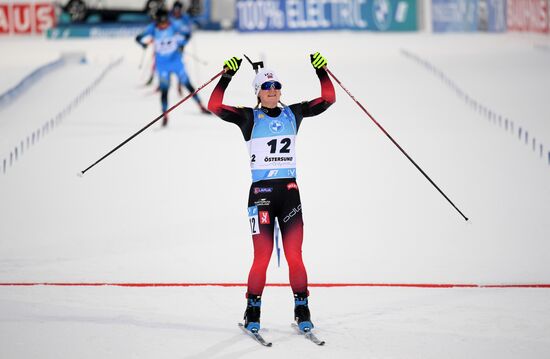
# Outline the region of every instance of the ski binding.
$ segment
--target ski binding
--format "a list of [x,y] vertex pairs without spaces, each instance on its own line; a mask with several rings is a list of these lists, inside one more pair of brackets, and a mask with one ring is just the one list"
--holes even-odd
[[304,335],[305,338],[316,344],[322,347],[325,343],[325,341],[320,339],[313,333],[312,332],[310,328],[308,328],[304,331],[300,330],[300,329],[296,323],[291,323],[291,326],[300,334]]
[[247,334],[260,344],[267,347],[271,347],[272,346],[272,342],[268,342],[256,331],[251,331],[245,328],[243,323],[238,323],[238,326]]

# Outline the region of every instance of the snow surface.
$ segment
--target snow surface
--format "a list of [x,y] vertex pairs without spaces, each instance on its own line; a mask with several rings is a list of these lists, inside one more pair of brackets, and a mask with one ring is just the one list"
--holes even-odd
[[[244,53],[276,70],[283,83],[283,102],[289,104],[319,96],[319,83],[308,61],[308,54],[319,50],[329,59],[329,68],[463,212],[471,219],[467,223],[337,85],[337,103],[321,116],[304,120],[298,139],[298,173],[305,220],[304,258],[311,283],[420,283],[531,284],[550,283],[550,168],[548,156],[550,149],[550,40],[547,36],[500,34],[470,35],[322,33],[290,34],[244,34],[224,32],[196,34],[187,51],[209,62],[205,66],[187,56],[187,64],[195,87],[204,83],[220,70],[224,59]],[[0,110],[0,283],[28,282],[245,283],[253,254],[245,208],[250,181],[246,148],[236,126],[201,114],[195,104],[188,101],[172,112],[168,130],[155,125],[79,178],[75,175],[160,114],[159,99],[151,87],[144,87],[150,62],[140,69],[141,50],[131,38],[54,41],[10,38],[0,41],[1,48],[11,50],[0,58],[0,92],[7,90],[35,68],[68,51],[85,51],[87,64],[69,64],[45,76],[11,104]],[[0,286],[0,357],[5,358],[161,358],[314,357],[379,358],[547,358],[550,354],[550,291],[546,289],[459,288],[441,289],[369,287],[311,287],[311,309],[318,333],[328,344],[320,349],[291,332],[292,302],[289,287],[267,287],[263,299],[262,323],[275,346],[264,349],[242,334],[236,326],[244,309],[244,287],[184,287],[142,288],[110,287]],[[253,73],[245,63],[226,92],[226,104],[254,106]],[[120,56],[124,61],[107,72],[104,78],[34,144],[26,146],[27,138],[64,110]],[[274,256],[268,275],[269,283],[287,283],[288,273],[283,257],[279,269]],[[490,119],[454,91],[457,86],[474,101],[502,117],[502,122]],[[24,149],[3,173],[3,163],[23,141]],[[428,62],[430,68],[404,55],[404,50]],[[200,92],[206,103],[214,84]],[[504,117],[515,127],[505,128]]]

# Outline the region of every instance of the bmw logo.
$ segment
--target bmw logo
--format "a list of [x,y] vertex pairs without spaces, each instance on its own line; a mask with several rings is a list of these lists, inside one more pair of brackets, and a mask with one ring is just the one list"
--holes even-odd
[[284,126],[283,122],[277,119],[270,121],[269,127],[272,133],[279,133],[283,131],[284,130]]
[[373,5],[372,4],[373,10],[374,20],[379,30],[384,30],[388,29],[391,24],[392,20],[391,15],[392,17],[392,10],[391,5],[389,0],[374,0]]

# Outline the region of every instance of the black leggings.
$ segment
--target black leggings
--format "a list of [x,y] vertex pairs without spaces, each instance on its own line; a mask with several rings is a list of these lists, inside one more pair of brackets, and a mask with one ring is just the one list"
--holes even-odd
[[248,294],[261,295],[266,284],[266,273],[273,249],[274,243],[274,222],[277,217],[281,231],[283,247],[286,259],[289,266],[289,278],[291,287],[294,293],[300,293],[307,292],[307,275],[302,258],[303,226],[301,202],[298,188],[295,179],[275,179],[255,182],[251,185],[248,202],[250,222],[254,247],[254,260],[248,278]]

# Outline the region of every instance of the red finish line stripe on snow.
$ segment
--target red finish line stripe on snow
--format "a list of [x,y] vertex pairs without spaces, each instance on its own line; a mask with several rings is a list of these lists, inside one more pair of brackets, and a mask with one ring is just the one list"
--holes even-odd
[[[396,283],[309,283],[308,287],[401,287],[424,288],[550,288],[550,284],[488,284],[484,285],[476,284],[450,284]],[[209,286],[232,287],[246,287],[247,283],[89,283],[83,282],[79,283],[57,282],[16,282],[14,283],[0,283],[0,286],[72,286],[76,287],[93,286],[108,286],[131,287],[200,287]],[[269,283],[265,286],[274,287],[289,287],[290,285],[286,283]]]

